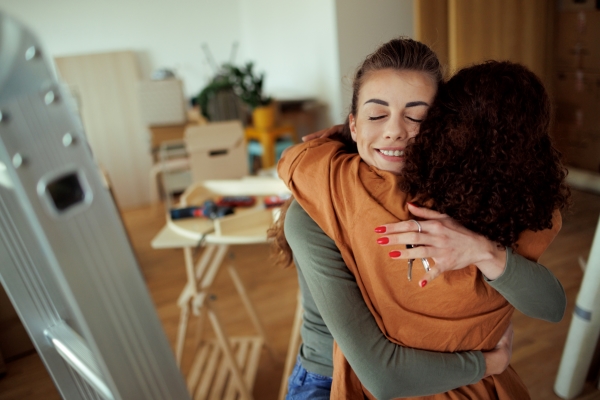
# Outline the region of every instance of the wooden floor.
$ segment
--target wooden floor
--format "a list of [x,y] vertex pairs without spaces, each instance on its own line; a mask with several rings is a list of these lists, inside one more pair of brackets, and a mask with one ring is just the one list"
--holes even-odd
[[[512,364],[527,385],[534,400],[558,399],[552,389],[570,322],[571,315],[582,277],[577,257],[587,257],[600,212],[600,196],[582,192],[574,192],[574,207],[565,218],[562,231],[540,261],[553,271],[565,287],[568,299],[568,310],[562,322],[555,324],[534,320],[517,313],[514,318],[515,334]],[[269,250],[266,244],[234,247],[240,274],[266,328],[270,341],[279,353],[279,360],[272,362],[265,350],[262,354],[254,390],[254,399],[269,400],[277,398],[285,354],[296,304],[297,282],[294,270],[274,268],[269,260]],[[169,341],[174,344],[179,312],[175,302],[185,283],[182,250],[153,250],[149,243],[164,223],[164,214],[161,205],[123,212],[123,218],[129,233],[145,279]],[[0,382],[0,400],[61,399],[38,356],[32,354],[7,363],[8,373]],[[253,334],[251,326],[224,268],[216,281],[217,305],[229,334]],[[589,382],[579,399],[600,399],[600,392]],[[182,368],[184,373],[189,369],[194,343],[189,339]]]

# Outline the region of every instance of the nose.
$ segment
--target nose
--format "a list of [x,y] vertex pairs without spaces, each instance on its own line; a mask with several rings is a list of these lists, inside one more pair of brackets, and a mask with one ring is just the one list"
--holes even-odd
[[394,141],[399,140],[405,140],[409,138],[409,132],[408,128],[404,122],[401,117],[396,117],[394,118],[390,118],[386,127],[384,131],[384,138]]

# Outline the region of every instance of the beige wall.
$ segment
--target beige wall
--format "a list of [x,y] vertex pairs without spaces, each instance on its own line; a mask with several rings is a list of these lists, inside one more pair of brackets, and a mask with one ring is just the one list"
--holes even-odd
[[490,59],[509,60],[522,63],[530,68],[537,74],[551,87],[553,50],[553,30],[555,10],[555,3],[545,0],[530,0],[526,1],[514,0],[420,0],[415,3],[416,7],[416,37],[431,46],[440,56],[441,62],[447,62],[450,73],[465,66]]

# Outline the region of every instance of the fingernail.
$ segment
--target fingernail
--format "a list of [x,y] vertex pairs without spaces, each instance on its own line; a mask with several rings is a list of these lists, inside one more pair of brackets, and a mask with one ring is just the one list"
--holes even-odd
[[417,207],[414,203],[408,202],[407,201],[408,204],[414,207]]
[[420,285],[421,287],[425,287],[427,284],[427,280],[422,280],[424,281],[421,281]]
[[386,227],[384,226],[380,226],[375,228],[375,233],[385,233],[386,231]]
[[385,244],[389,243],[389,238],[385,237],[380,237],[382,238],[378,238],[377,241],[378,244]]
[[401,256],[401,252],[399,251],[390,251],[389,254],[390,257],[395,258],[399,257]]

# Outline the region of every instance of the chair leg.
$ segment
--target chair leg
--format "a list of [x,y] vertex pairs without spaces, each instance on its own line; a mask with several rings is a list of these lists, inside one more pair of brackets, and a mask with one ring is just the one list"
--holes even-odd
[[276,353],[271,343],[267,339],[265,331],[252,303],[239,276],[235,267],[231,263],[228,267],[228,271],[246,309],[255,328],[263,340],[273,361],[276,361],[277,357]]
[[177,365],[181,370],[181,363],[183,350],[187,329],[189,318],[190,308],[189,304],[181,308],[180,318],[177,336],[176,341],[176,361]]
[[235,358],[227,336],[223,329],[211,300],[207,300],[207,307],[208,315],[222,350],[229,365],[233,380],[238,388],[242,400],[252,400],[252,396],[243,378],[243,376],[239,366]]

